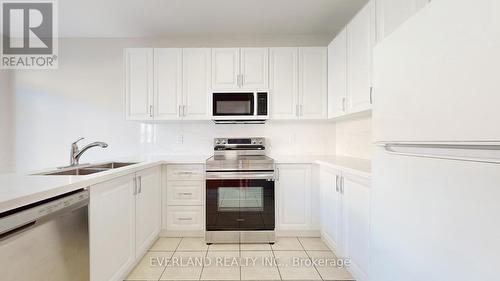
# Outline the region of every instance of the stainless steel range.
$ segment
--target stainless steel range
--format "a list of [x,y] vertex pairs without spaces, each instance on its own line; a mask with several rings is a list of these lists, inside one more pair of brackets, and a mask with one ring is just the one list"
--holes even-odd
[[214,156],[206,160],[206,233],[205,238],[207,243],[275,243],[275,203],[274,160],[266,156],[265,138],[215,138],[214,143]]

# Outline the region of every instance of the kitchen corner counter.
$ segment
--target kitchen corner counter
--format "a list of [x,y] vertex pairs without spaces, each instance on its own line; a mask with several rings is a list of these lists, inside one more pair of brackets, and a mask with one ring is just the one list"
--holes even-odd
[[0,175],[0,213],[53,197],[87,187],[119,177],[123,176],[156,166],[164,164],[204,164],[208,156],[178,156],[156,155],[151,155],[147,156],[135,157],[116,159],[113,161],[139,162],[136,164],[89,175],[76,176],[56,175],[30,175],[10,174]]
[[335,169],[342,170],[350,173],[369,178],[371,177],[371,162],[370,160],[351,157],[334,155],[323,156],[321,155],[281,155],[277,156],[272,156],[277,164],[317,164],[321,166],[329,167]]

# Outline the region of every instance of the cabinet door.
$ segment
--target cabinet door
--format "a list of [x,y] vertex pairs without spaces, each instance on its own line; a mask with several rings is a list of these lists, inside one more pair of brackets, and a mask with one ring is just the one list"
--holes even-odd
[[135,213],[134,176],[130,175],[95,185],[90,188],[89,220],[90,262],[91,281],[96,281],[123,280],[128,272],[134,264],[135,260]]
[[269,67],[268,62],[268,48],[241,48],[241,72],[242,78],[241,82],[243,88],[258,89],[267,89],[268,87],[269,72],[268,67]]
[[155,120],[176,120],[180,119],[180,107],[182,104],[182,49],[176,48],[166,48],[164,49],[155,49],[154,52],[155,57],[154,72],[154,114]]
[[270,114],[272,119],[297,119],[298,107],[298,48],[292,48],[284,47],[282,48],[270,48],[270,105]]
[[240,67],[240,48],[213,48],[212,51],[212,89],[235,89],[240,87],[239,81]]
[[132,49],[125,49],[124,53],[125,57],[125,79],[126,119],[129,120],[149,120],[153,119],[153,114],[152,110],[153,102],[153,74],[154,70],[153,65],[153,49],[145,48],[134,48]]
[[340,183],[341,175],[339,171],[324,168],[320,170],[321,200],[321,224],[322,236],[324,240],[328,241],[328,243],[334,246],[337,254],[342,256],[342,246],[343,242],[341,237],[342,231],[342,218],[341,216],[342,198],[338,188],[338,183]]
[[327,49],[323,47],[308,47],[306,48],[299,48],[299,106],[299,118],[304,119],[327,119]]
[[347,34],[346,29],[342,30],[328,46],[328,118],[333,118],[345,114],[347,91]]
[[277,208],[278,212],[277,219],[277,228],[280,230],[311,230],[311,196],[312,192],[311,177],[312,169],[311,165],[297,164],[280,164],[277,168],[278,175],[276,193],[277,191]]
[[367,277],[369,266],[369,237],[370,233],[369,229],[370,223],[370,191],[369,180],[355,176],[344,175],[343,182],[343,217],[344,231],[343,235],[344,239],[343,255],[352,259],[352,261],[360,271],[358,272],[352,272],[358,280],[368,280],[362,277]]
[[138,259],[147,251],[159,234],[161,223],[161,167],[156,167],[142,171],[141,171],[136,174],[137,193],[136,200],[136,255]]
[[211,65],[211,53],[210,49],[204,48],[189,48],[187,49],[183,49],[183,106],[184,106],[182,114],[184,119],[195,120],[205,120],[210,118],[210,113],[209,109],[211,108],[210,89]]
[[348,65],[348,108],[349,112],[360,112],[371,108],[371,90],[372,68],[372,52],[375,42],[375,27],[374,4],[372,0],[363,8],[347,26]]

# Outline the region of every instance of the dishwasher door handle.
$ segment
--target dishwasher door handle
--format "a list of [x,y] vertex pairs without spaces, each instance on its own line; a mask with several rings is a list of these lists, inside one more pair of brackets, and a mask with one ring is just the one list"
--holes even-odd
[[5,240],[16,235],[28,230],[34,227],[37,222],[38,221],[32,221],[27,223],[26,223],[15,228],[0,234],[0,241]]

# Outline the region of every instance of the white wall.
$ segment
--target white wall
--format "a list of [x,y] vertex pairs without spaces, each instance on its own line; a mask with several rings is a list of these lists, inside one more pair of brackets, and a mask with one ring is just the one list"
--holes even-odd
[[0,173],[5,173],[13,170],[14,160],[13,150],[14,138],[14,132],[13,127],[14,123],[13,114],[13,109],[14,101],[12,87],[12,72],[3,70],[0,73]]
[[338,120],[335,125],[336,131],[336,154],[341,155],[365,159],[372,159],[372,156],[374,147],[372,144],[372,122],[370,114],[362,114],[344,119]]
[[16,119],[16,166],[18,171],[26,171],[68,164],[70,143],[81,136],[87,137],[87,141],[98,140],[108,142],[111,146],[105,150],[97,148],[88,152],[81,160],[82,162],[104,160],[144,153],[193,154],[211,155],[212,138],[223,136],[264,136],[269,138],[269,148],[271,154],[331,154],[335,152],[335,125],[331,122],[270,122],[265,125],[215,125],[210,121],[196,122],[144,123],[123,120],[123,70],[122,51],[126,47],[209,46],[239,45],[243,46],[260,45],[278,46],[283,45],[308,45],[315,40],[292,39],[261,42],[257,40],[242,39],[218,40],[209,39],[196,41],[191,39],[172,41],[165,40],[95,39],[60,39],[59,69],[48,71],[20,71],[15,73]]

